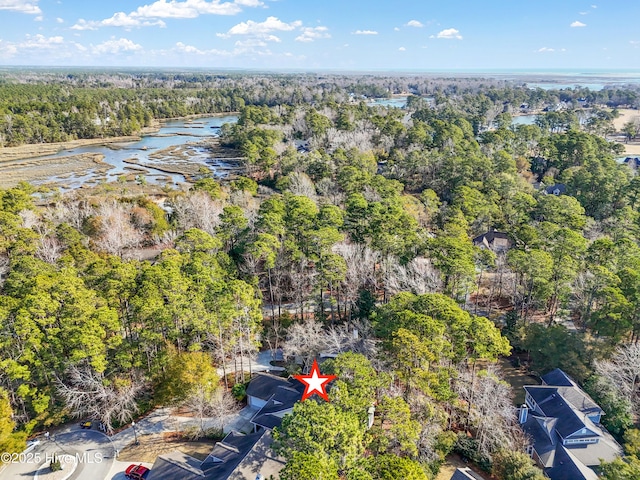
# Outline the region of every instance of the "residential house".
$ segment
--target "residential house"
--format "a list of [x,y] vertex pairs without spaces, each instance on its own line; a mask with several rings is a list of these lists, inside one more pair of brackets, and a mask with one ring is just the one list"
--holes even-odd
[[301,382],[293,381],[265,373],[257,373],[249,384],[247,390],[248,406],[257,410],[251,421],[254,431],[249,434],[230,432],[222,441],[218,442],[205,460],[201,461],[180,452],[176,452],[159,456],[151,469],[147,480],[254,480],[262,474],[262,478],[277,477],[280,470],[284,467],[285,461],[274,454],[270,447],[272,441],[271,430],[281,424],[282,418],[285,414],[291,412],[296,402],[300,400],[305,387]]
[[483,478],[474,472],[468,466],[463,468],[457,468],[450,480],[483,480]]
[[544,193],[548,195],[555,195],[557,196],[566,194],[566,185],[564,184],[554,184],[544,189]]
[[627,165],[634,171],[638,170],[640,166],[640,157],[626,157],[623,161],[624,164]]
[[474,245],[483,249],[491,250],[497,253],[504,252],[510,249],[512,245],[512,242],[509,236],[505,233],[496,231],[493,227],[485,233],[474,238],[472,241]]
[[543,376],[541,385],[525,386],[525,403],[520,410],[519,420],[524,431],[530,438],[529,452],[551,480],[594,480],[598,477],[591,468],[599,466],[600,460],[611,461],[622,454],[622,448],[600,423],[604,411],[562,370],[556,369]]
[[256,373],[250,382],[246,390],[248,406],[259,409],[265,406],[277,389],[281,386],[287,387],[293,384],[287,379],[270,374],[259,372],[261,373]]

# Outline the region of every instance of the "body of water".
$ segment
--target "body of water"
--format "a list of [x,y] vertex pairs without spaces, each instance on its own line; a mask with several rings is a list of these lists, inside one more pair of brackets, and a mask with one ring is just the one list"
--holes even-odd
[[535,123],[536,118],[538,115],[533,114],[531,115],[524,115],[514,116],[512,119],[512,125],[531,125]]
[[606,85],[603,83],[589,83],[585,82],[567,83],[543,82],[536,83],[532,83],[527,82],[526,86],[533,89],[540,88],[544,90],[549,90],[556,89],[554,90],[567,89],[574,89],[577,87],[583,88],[587,88],[593,91],[598,91],[604,89]]
[[[56,154],[38,158],[44,160],[85,153],[95,153],[104,155],[103,161],[113,167],[105,174],[101,174],[98,169],[81,174],[67,175],[59,177],[54,176],[41,183],[61,183],[70,188],[77,188],[85,184],[96,184],[99,177],[106,177],[107,182],[115,181],[120,175],[135,173],[137,168],[144,168],[148,173],[140,172],[148,183],[167,183],[167,177],[173,184],[186,181],[184,175],[164,172],[153,168],[153,164],[170,163],[161,158],[149,158],[153,153],[166,148],[176,146],[187,146],[190,155],[189,161],[207,166],[220,176],[224,174],[217,170],[228,165],[221,159],[212,158],[210,153],[203,147],[196,144],[205,138],[217,137],[219,127],[225,123],[235,123],[239,117],[233,115],[223,116],[207,117],[184,120],[173,120],[164,122],[158,132],[144,136],[138,141],[114,144],[86,146],[62,151]],[[125,162],[125,160],[134,160],[144,164],[139,166]]]
[[393,97],[388,99],[384,98],[374,99],[366,103],[370,106],[383,106],[388,107],[405,108],[407,101],[407,97]]

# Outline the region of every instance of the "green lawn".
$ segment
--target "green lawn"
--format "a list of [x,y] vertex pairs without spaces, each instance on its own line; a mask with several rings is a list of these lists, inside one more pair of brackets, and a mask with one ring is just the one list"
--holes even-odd
[[523,368],[514,368],[510,358],[502,358],[497,362],[501,368],[504,379],[510,384],[514,392],[514,402],[517,406],[521,406],[524,402],[525,394],[523,387],[525,385],[535,385],[540,384],[539,380],[535,377],[527,374]]

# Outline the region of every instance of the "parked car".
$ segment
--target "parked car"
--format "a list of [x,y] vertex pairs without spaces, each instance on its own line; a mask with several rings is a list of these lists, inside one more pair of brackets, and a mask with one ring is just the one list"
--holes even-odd
[[92,422],[90,421],[86,421],[82,423],[81,422],[80,427],[83,429],[91,429],[92,427]]
[[150,470],[150,469],[142,465],[138,465],[132,464],[126,469],[125,474],[126,477],[133,480],[143,480],[146,475]]

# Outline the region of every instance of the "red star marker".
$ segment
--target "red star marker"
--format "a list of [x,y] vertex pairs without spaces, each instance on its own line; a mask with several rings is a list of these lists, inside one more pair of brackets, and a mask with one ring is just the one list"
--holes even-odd
[[301,400],[304,401],[309,397],[316,393],[326,401],[330,401],[329,400],[326,390],[326,384],[331,381],[337,378],[335,375],[322,375],[321,376],[317,362],[314,358],[314,360],[311,371],[308,375],[294,375],[293,377],[305,384],[305,390]]

